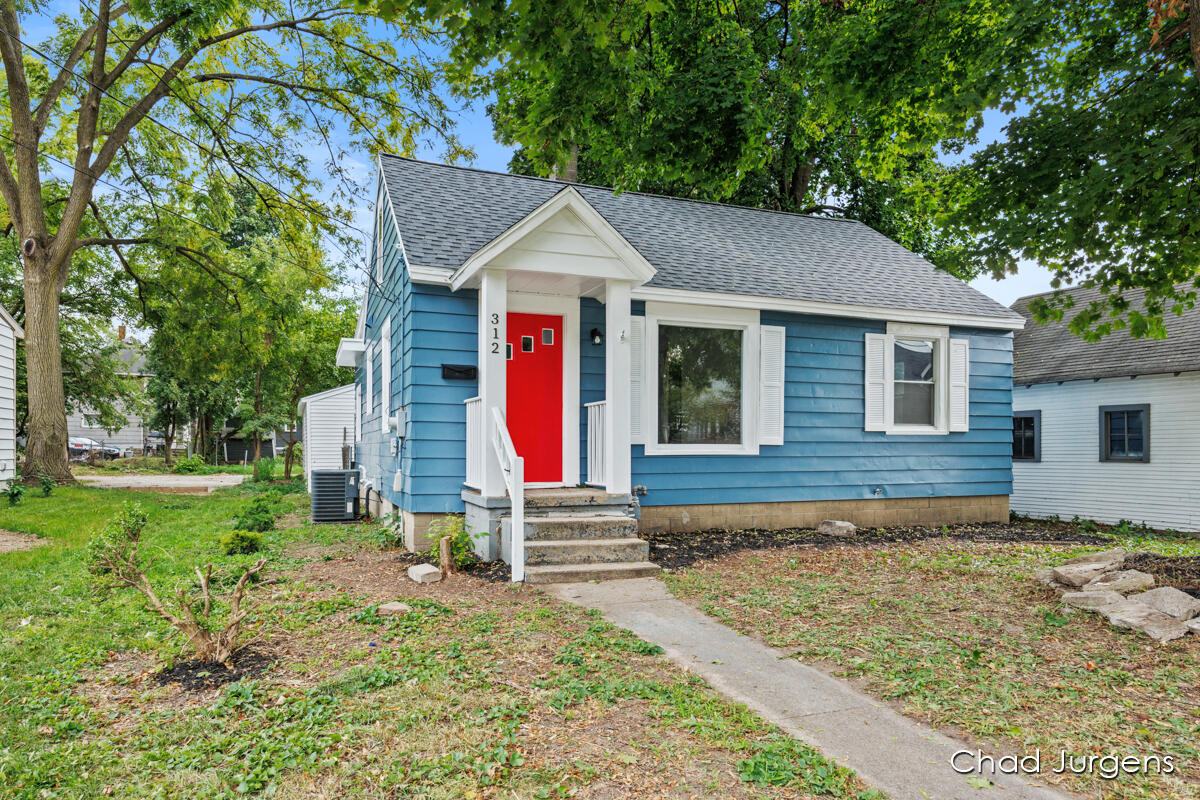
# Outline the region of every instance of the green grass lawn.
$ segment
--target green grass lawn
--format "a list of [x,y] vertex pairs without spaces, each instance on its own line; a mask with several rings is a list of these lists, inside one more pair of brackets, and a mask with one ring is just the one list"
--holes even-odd
[[[1024,754],[1042,748],[1047,774],[1061,749],[1077,755],[1171,755],[1179,767],[1173,775],[1069,778],[1064,785],[1091,798],[1198,798],[1200,791],[1200,637],[1192,635],[1162,646],[1137,633],[1111,628],[1100,615],[1065,612],[1053,592],[1031,578],[1035,569],[1096,548],[938,540],[915,544],[746,551],[668,576],[673,592],[735,628],[849,679],[909,714],[974,740],[997,754]],[[1180,556],[1200,556],[1200,539],[1126,531],[1108,535],[1128,550]]]
[[[580,609],[560,604],[541,593],[461,575],[441,584],[417,585],[404,578],[405,562],[377,546],[370,526],[310,526],[300,516],[307,496],[274,494],[286,529],[267,533],[268,570],[255,595],[262,601],[246,634],[257,639],[249,652],[272,662],[264,671],[223,686],[191,690],[155,678],[162,668],[185,665],[188,655],[181,640],[132,593],[96,596],[82,558],[91,533],[131,499],[142,503],[150,514],[144,548],[159,559],[149,575],[158,587],[191,586],[193,565],[211,562],[228,581],[255,555],[225,557],[217,543],[257,487],[238,487],[200,498],[71,487],[45,498],[33,491],[18,507],[0,506],[0,528],[43,537],[45,546],[0,556],[0,796],[26,798],[342,797],[382,798],[561,797],[867,797],[856,779],[671,665],[653,648]],[[379,603],[396,598],[411,604],[407,615],[383,618],[374,613]]]

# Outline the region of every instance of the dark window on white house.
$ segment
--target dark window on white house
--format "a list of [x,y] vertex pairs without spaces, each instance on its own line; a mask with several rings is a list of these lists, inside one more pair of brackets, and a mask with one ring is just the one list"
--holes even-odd
[[1150,462],[1150,407],[1147,403],[1134,405],[1102,406],[1099,410],[1099,444],[1101,461],[1122,462]]
[[1012,458],[1016,460],[1037,462],[1041,460],[1040,451],[1041,415],[1040,411],[1018,411],[1013,413],[1013,443]]

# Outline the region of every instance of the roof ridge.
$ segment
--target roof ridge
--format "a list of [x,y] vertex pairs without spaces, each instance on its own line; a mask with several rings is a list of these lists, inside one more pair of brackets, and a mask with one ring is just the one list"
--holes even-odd
[[614,196],[623,194],[742,210],[759,212],[776,215],[796,217],[808,220],[856,224],[869,228],[864,222],[847,217],[831,217],[730,203],[633,190],[618,190],[614,187],[533,176],[487,169],[471,166],[444,163],[398,155],[381,151],[379,155],[402,161],[432,166],[547,183],[563,187],[571,187],[593,189],[613,192]]

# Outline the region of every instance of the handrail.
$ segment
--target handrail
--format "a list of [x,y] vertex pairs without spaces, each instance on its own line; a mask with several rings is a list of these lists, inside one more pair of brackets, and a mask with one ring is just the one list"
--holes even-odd
[[485,420],[481,398],[477,396],[464,400],[466,424],[466,464],[465,485],[478,490],[483,489],[483,474],[485,466],[486,448],[486,440],[483,433]]
[[595,486],[604,486],[607,482],[607,466],[605,462],[604,443],[606,436],[605,432],[606,402],[602,400],[585,404],[587,419],[587,484]]
[[518,456],[505,422],[504,414],[498,407],[492,407],[494,426],[491,444],[504,477],[511,504],[511,579],[514,583],[523,581],[525,576],[524,529],[524,467],[523,458]]

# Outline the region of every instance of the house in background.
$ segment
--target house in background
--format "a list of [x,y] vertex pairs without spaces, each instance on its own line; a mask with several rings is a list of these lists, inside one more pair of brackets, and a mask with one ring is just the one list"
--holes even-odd
[[1011,482],[1011,332],[1025,325],[1022,318],[861,223],[671,198],[427,163],[385,155],[380,158],[372,270],[355,337],[341,341],[338,364],[357,366],[358,458],[370,507],[380,514],[398,509],[408,547],[420,548],[431,519],[465,510],[482,556],[510,560],[515,578],[542,582],[637,575],[652,570],[637,529],[782,528],[838,518],[869,526],[1007,520]]
[[[119,448],[128,455],[140,456],[151,437],[151,432],[141,413],[134,409],[122,408],[121,412],[126,418],[127,424],[118,430],[110,432],[104,429],[95,414],[85,409],[67,415],[68,437],[84,437],[108,446]],[[134,382],[143,390],[150,375],[146,368],[146,359],[143,345],[131,339],[125,339],[124,326],[120,326],[120,346],[116,356],[122,364],[116,374],[129,381]]]
[[5,309],[0,306],[0,481],[7,481],[15,476],[17,468],[16,437],[16,341],[24,338],[24,330]]
[[311,474],[313,470],[332,469],[343,469],[348,467],[343,458],[343,447],[352,447],[355,441],[357,420],[355,403],[356,389],[355,384],[349,384],[301,398],[298,405],[301,416],[301,430],[303,434],[302,458],[304,475],[311,493]]
[[[1135,339],[1123,330],[1090,344],[1068,330],[1069,319],[1040,325],[1032,321],[1029,296],[1016,302],[1012,308],[1029,318],[1029,324],[1015,337],[1013,409],[1013,511],[1037,517],[1085,518],[1110,524],[1125,520],[1158,528],[1200,532],[1200,308],[1165,316],[1166,340]],[[1069,289],[1078,309],[1099,297],[1099,289]],[[1145,293],[1129,291],[1124,295],[1134,307],[1140,307]]]

